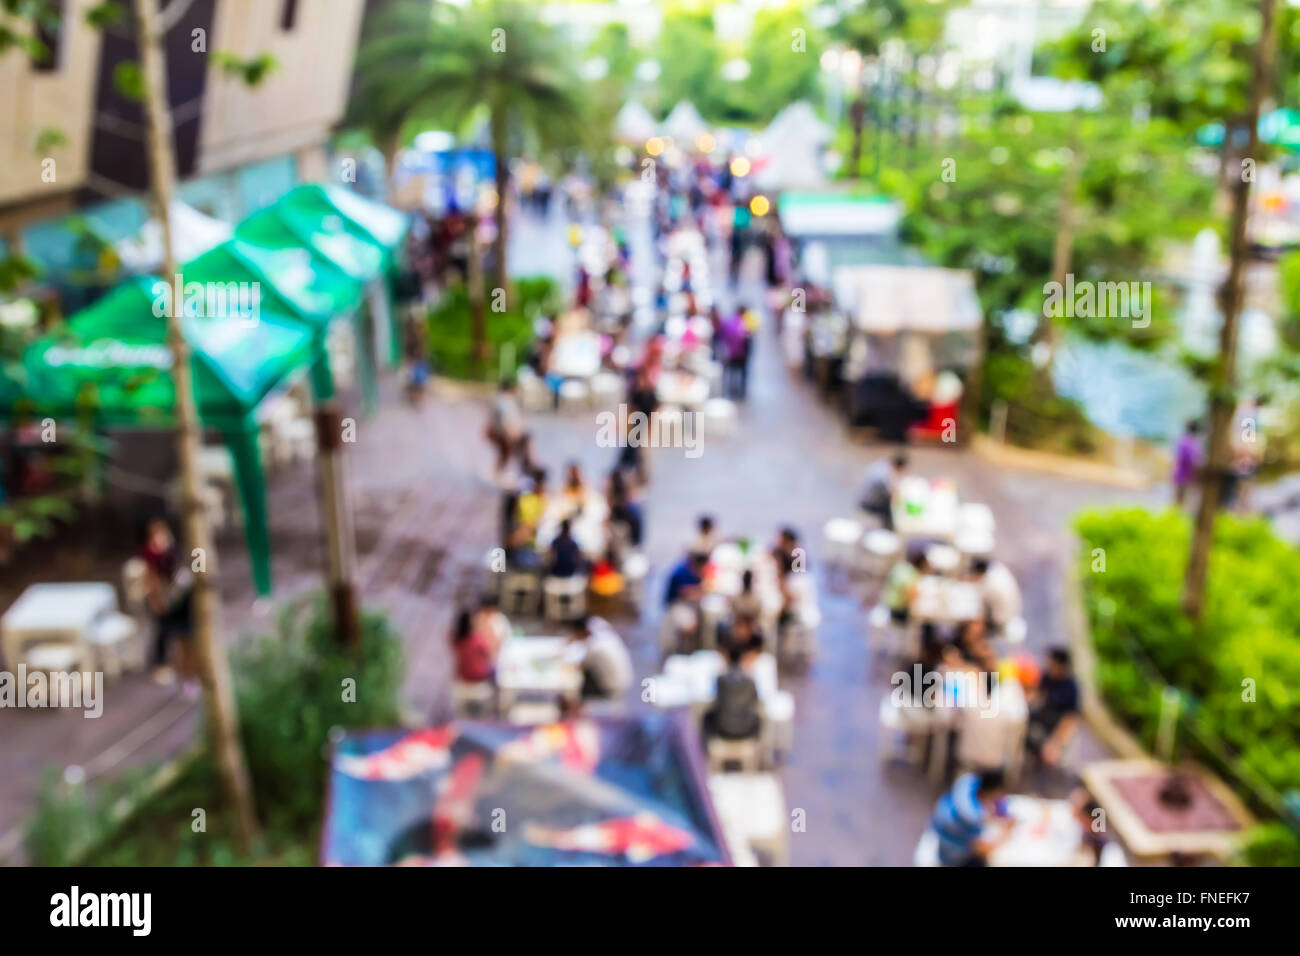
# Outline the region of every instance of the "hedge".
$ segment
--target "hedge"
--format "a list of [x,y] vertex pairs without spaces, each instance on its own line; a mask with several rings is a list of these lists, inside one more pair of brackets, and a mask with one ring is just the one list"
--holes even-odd
[[533,336],[533,323],[540,316],[557,314],[563,306],[561,289],[550,277],[528,277],[517,279],[505,297],[505,311],[492,311],[492,295],[489,291],[485,299],[486,330],[489,348],[489,362],[474,362],[472,351],[473,344],[467,288],[463,284],[449,288],[428,315],[428,339],[431,362],[436,373],[459,379],[493,380],[503,373],[511,376],[524,359]]
[[[1086,612],[1096,653],[1099,689],[1108,706],[1150,746],[1154,742],[1164,682],[1184,692],[1185,716],[1179,725],[1178,745],[1234,782],[1245,800],[1261,811],[1277,810],[1277,795],[1293,809],[1300,792],[1300,586],[1300,551],[1277,538],[1264,520],[1221,516],[1216,524],[1202,630],[1198,636],[1180,606],[1191,532],[1189,518],[1175,509],[1154,513],[1139,509],[1083,512],[1075,521],[1083,545],[1080,562]],[[1252,862],[1300,864],[1300,838],[1293,829],[1274,825],[1251,836],[1246,853]]]

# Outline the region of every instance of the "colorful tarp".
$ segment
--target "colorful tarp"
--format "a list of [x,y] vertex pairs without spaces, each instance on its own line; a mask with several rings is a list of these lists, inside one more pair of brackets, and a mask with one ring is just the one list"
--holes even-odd
[[328,865],[611,865],[673,866],[729,863],[700,766],[698,741],[680,714],[666,713],[624,718],[585,718],[537,727],[472,721],[421,730],[388,730],[349,734],[336,744],[330,778],[329,808],[322,838],[322,861]]

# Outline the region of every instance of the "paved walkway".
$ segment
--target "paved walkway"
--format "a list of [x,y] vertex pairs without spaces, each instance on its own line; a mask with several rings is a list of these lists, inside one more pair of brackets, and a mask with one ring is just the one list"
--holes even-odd
[[[706,436],[703,454],[692,460],[674,448],[656,451],[646,503],[648,553],[654,572],[642,621],[615,620],[632,647],[641,678],[657,672],[658,601],[668,567],[679,557],[700,512],[715,514],[720,532],[770,538],[780,524],[794,525],[802,534],[818,581],[824,617],[818,656],[806,673],[781,678],[797,699],[794,753],[781,771],[789,807],[805,810],[807,830],[792,836],[792,861],[804,865],[907,864],[936,792],[913,771],[880,766],[876,706],[888,686],[884,673],[870,674],[862,596],[833,590],[819,566],[820,528],[829,517],[851,513],[862,470],[885,450],[851,442],[840,416],[783,366],[771,328],[759,335],[751,377],[751,393],[732,437]],[[445,634],[459,596],[473,592],[486,548],[495,544],[498,495],[484,478],[490,459],[482,434],[487,405],[481,395],[442,387],[418,410],[403,403],[389,385],[387,400],[374,418],[362,421],[348,460],[354,483],[365,602],[387,610],[406,641],[409,667],[406,694],[413,713],[435,719],[447,712],[449,657]],[[0,836],[14,828],[29,809],[41,768],[83,765],[93,778],[173,754],[193,736],[194,707],[135,676],[109,686],[104,719],[88,721],[73,713],[0,711],[6,773],[0,779]],[[1062,585],[1069,517],[1082,506],[1142,497],[1060,478],[996,470],[961,449],[920,447],[912,453],[916,473],[954,477],[964,499],[988,502],[997,516],[999,551],[1022,581],[1031,649],[1065,641]],[[318,586],[322,564],[312,474],[305,465],[272,476],[272,513],[279,593],[292,596]],[[614,451],[597,447],[595,414],[531,416],[539,457],[555,474],[567,459],[579,460],[594,481],[611,467]],[[268,628],[269,608],[253,602],[246,559],[236,531],[221,539],[223,600],[230,634]],[[99,551],[94,565],[68,577],[113,580],[125,548]],[[6,606],[24,582],[16,577],[0,587],[0,606]],[[30,576],[48,577],[48,564]]]

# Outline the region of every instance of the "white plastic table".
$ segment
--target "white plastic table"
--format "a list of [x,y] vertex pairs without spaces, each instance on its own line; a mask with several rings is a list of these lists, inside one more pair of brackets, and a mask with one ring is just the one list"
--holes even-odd
[[100,582],[88,583],[46,583],[29,586],[0,619],[0,640],[6,665],[15,668],[21,659],[24,645],[36,641],[55,641],[77,645],[83,656],[83,663],[92,659],[85,639],[97,619],[115,610],[117,605],[116,595],[112,585]]
[[[589,493],[584,500],[578,516],[572,520],[571,531],[583,554],[592,559],[597,559],[603,555],[608,543],[605,523],[608,513],[608,503],[599,495]],[[548,506],[539,522],[535,537],[535,546],[540,552],[548,549],[558,533],[560,523],[567,517],[572,517],[574,512],[573,504],[558,495]]]
[[503,643],[498,655],[496,677],[502,711],[507,710],[510,702],[519,694],[529,693],[559,697],[576,696],[581,689],[582,675],[567,650],[567,640],[562,637],[536,637],[514,636]]
[[942,624],[958,624],[977,619],[982,616],[983,607],[980,591],[973,583],[934,575],[925,575],[918,581],[916,594],[910,609],[910,617],[917,622],[930,622]]
[[957,533],[959,508],[956,490],[950,481],[942,480],[931,481],[917,476],[907,476],[900,481],[898,496],[893,509],[894,529],[897,534],[906,539],[922,538],[952,540]]
[[[1013,795],[1006,798],[1006,809],[1012,820],[1010,836],[992,851],[988,859],[991,866],[1074,866],[1087,864],[1087,855],[1082,853],[1082,827],[1067,801],[1042,799],[1023,795]],[[987,826],[986,833],[991,836],[1000,832],[1006,822],[993,820]]]
[[766,850],[775,866],[788,865],[788,836],[790,825],[781,784],[775,775],[768,773],[724,773],[710,775],[708,783],[713,805],[728,841],[743,842],[747,848]]
[[665,371],[660,377],[656,387],[656,395],[661,403],[679,405],[685,408],[693,408],[703,404],[709,398],[710,384],[706,379],[693,373],[681,371]]

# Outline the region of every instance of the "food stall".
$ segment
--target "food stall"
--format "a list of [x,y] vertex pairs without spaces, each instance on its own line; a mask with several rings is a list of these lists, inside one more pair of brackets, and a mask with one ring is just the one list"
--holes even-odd
[[923,266],[870,265],[835,268],[831,283],[835,308],[845,319],[843,360],[839,375],[845,386],[845,404],[852,425],[877,428],[889,441],[928,440],[952,443],[965,437],[959,426],[964,408],[969,408],[971,372],[978,368],[982,353],[982,314],[972,275],[965,271]]

